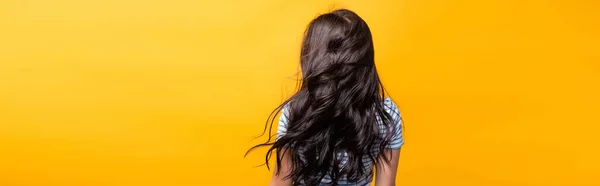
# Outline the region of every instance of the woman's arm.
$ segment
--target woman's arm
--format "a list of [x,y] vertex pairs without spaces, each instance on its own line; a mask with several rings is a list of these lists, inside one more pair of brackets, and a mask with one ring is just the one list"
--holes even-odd
[[398,163],[399,161],[400,149],[397,149],[393,150],[386,150],[384,153],[386,154],[387,158],[391,158],[390,161],[384,161],[381,156],[379,162],[381,163],[376,164],[376,171],[375,186],[395,186],[396,175],[397,171]]
[[[286,179],[286,176],[290,174],[292,168],[291,165],[291,160],[289,155],[289,151],[284,150],[281,152],[285,152],[281,157],[281,168],[276,165],[275,166],[274,172],[271,180],[269,186],[292,186],[292,179]],[[279,171],[279,174],[276,173]]]

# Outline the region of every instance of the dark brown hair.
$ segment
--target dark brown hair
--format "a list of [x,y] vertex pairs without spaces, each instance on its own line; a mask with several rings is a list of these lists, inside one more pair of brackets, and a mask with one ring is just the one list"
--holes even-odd
[[[378,157],[384,156],[384,150],[391,140],[391,128],[391,118],[384,109],[385,92],[375,67],[373,42],[370,30],[366,22],[351,10],[341,9],[317,17],[308,25],[302,45],[300,62],[302,73],[302,80],[296,93],[273,111],[267,121],[269,133],[278,114],[285,106],[288,113],[284,113],[288,119],[287,131],[273,143],[271,138],[265,143],[252,147],[249,151],[262,146],[271,146],[266,156],[267,165],[273,151],[276,150],[277,166],[281,165],[281,157],[285,154],[291,157],[292,169],[287,178],[292,178],[295,184],[318,185],[325,175],[330,175],[334,184],[342,177],[352,182],[372,174],[372,170],[366,170],[362,158],[369,158],[372,162],[379,163]],[[347,154],[348,160],[342,167],[338,153]],[[382,122],[388,132],[382,132],[378,122]]]

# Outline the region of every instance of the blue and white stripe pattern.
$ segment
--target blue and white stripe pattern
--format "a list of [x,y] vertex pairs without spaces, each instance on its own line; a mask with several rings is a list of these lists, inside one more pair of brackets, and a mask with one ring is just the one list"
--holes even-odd
[[[384,100],[384,108],[387,113],[391,116],[393,124],[395,125],[395,130],[388,148],[393,150],[400,149],[404,142],[402,134],[402,119],[399,110],[397,106],[389,97]],[[287,126],[288,122],[288,107],[287,105],[282,109],[282,113],[279,120],[277,138],[278,139],[286,133]],[[357,182],[350,183],[343,177],[338,180],[338,185],[342,186],[347,185],[358,185],[362,186],[364,185],[368,186],[372,181],[372,175],[364,178]],[[363,163],[367,171],[372,171],[374,164],[368,157],[363,157]],[[341,166],[344,166],[348,160],[347,153],[339,153],[337,158],[341,158]],[[321,185],[331,185],[332,180],[328,174],[321,181]],[[383,135],[387,132],[380,117],[378,119],[378,123]],[[378,154],[379,149],[375,148],[373,150],[374,154]]]

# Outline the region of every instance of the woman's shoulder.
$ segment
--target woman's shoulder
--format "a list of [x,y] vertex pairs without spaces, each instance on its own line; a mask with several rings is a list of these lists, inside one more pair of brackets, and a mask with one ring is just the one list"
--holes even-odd
[[390,97],[386,97],[384,100],[384,108],[391,116],[395,118],[397,117],[401,117],[400,115],[400,111],[397,105]]
[[386,97],[384,100],[384,105],[386,109],[397,110],[398,108],[398,107],[394,101],[389,97]]

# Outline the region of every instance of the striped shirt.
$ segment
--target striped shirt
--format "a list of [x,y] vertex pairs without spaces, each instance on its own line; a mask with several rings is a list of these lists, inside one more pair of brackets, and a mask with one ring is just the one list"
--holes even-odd
[[[384,100],[384,109],[391,117],[392,121],[395,126],[395,130],[390,143],[387,148],[392,150],[399,149],[404,143],[402,135],[402,119],[399,110],[397,106],[389,97]],[[286,133],[287,126],[288,122],[288,115],[289,105],[287,105],[282,109],[282,113],[279,120],[277,138],[278,139]],[[369,176],[361,179],[357,182],[349,182],[345,177],[341,177],[338,181],[338,185],[342,186],[347,185],[361,185],[359,186],[368,185],[372,182],[372,173]],[[362,161],[368,173],[373,170],[374,163],[367,157],[363,157]],[[341,160],[341,166],[345,165],[348,159],[347,153],[338,153],[337,155]],[[331,185],[332,181],[331,177],[327,174],[321,181],[321,185]],[[383,135],[387,132],[380,117],[378,119],[379,128]],[[371,151],[378,155],[379,149],[375,147],[375,148]]]

